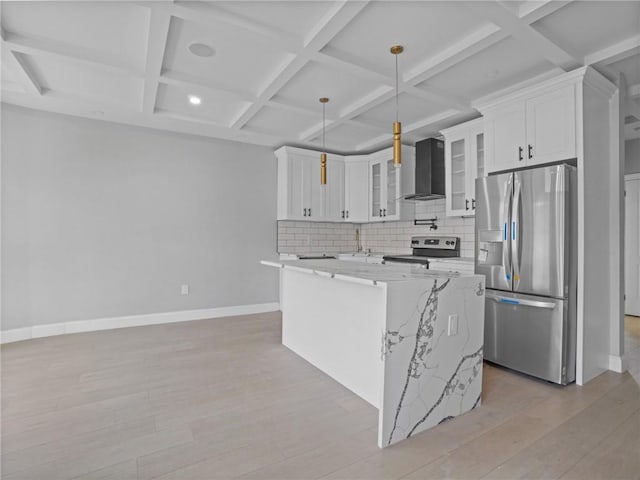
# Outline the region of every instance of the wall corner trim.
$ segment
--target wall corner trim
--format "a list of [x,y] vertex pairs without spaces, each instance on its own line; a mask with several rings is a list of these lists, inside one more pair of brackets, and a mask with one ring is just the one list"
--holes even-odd
[[280,307],[278,302],[266,303],[180,311],[94,319],[40,325],[0,331],[0,344],[10,343],[35,338],[66,334],[97,331],[140,326],[153,325],[236,316],[278,311]]
[[619,373],[622,373],[627,370],[627,367],[624,356],[609,355],[609,370]]

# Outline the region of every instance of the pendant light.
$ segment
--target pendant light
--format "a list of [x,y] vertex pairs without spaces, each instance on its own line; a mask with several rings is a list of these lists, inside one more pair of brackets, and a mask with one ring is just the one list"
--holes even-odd
[[395,56],[395,81],[396,119],[393,126],[393,163],[396,168],[401,166],[401,124],[398,120],[398,113],[399,109],[398,104],[398,55],[402,53],[404,49],[402,45],[395,45],[390,48],[390,52]]
[[326,103],[330,100],[326,97],[323,97],[318,100],[322,103],[323,113],[323,117],[322,140],[322,152],[320,157],[321,161],[320,181],[321,185],[326,185],[327,175],[327,164],[326,166],[327,159],[327,155],[325,149],[325,112]]

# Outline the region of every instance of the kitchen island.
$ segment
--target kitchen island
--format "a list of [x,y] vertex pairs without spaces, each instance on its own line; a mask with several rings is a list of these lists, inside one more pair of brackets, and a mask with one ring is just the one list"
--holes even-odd
[[280,268],[280,296],[282,314],[282,342],[287,347],[379,409],[378,447],[385,447],[479,406],[481,396],[484,317],[484,277],[453,272],[436,272],[409,265],[380,265],[332,260],[264,260],[262,264]]

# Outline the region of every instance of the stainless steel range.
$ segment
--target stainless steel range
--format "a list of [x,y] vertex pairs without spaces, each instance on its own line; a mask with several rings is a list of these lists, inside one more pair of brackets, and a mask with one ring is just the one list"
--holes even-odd
[[410,263],[424,265],[428,268],[429,264],[429,258],[451,258],[460,256],[460,241],[459,237],[423,236],[416,236],[411,239],[412,255],[384,255],[383,260],[387,263]]

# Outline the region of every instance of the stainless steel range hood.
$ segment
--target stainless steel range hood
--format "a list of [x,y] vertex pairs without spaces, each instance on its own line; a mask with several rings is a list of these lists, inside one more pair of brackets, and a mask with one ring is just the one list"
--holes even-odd
[[445,176],[444,153],[444,141],[433,138],[429,138],[416,143],[415,176],[415,193],[404,196],[404,200],[424,201],[445,198]]

